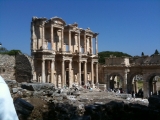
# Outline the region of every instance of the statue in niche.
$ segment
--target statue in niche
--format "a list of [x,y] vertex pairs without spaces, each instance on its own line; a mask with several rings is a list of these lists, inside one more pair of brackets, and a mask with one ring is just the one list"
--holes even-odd
[[59,73],[58,78],[58,87],[61,87],[61,75]]
[[33,76],[33,80],[36,80],[36,71],[34,71]]
[[89,82],[90,78],[89,73],[87,76],[87,79]]
[[41,74],[39,74],[38,78],[38,82],[41,83],[42,81]]
[[48,41],[45,41],[44,48],[44,49],[48,49]]
[[77,81],[77,74],[75,74],[74,79],[76,83]]
[[87,44],[86,42],[87,46],[87,50],[89,53],[89,37],[87,37],[87,42],[86,40]]

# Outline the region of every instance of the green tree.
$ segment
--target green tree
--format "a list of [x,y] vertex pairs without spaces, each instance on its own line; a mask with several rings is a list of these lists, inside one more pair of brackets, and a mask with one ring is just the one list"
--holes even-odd
[[141,56],[144,56],[144,53],[142,51]]
[[110,57],[110,55],[112,55],[118,57],[126,56],[127,57],[132,57],[132,56],[126,53],[121,52],[117,52],[116,50],[116,52],[110,51],[102,51],[104,52],[100,52],[98,53],[99,59],[100,60],[98,60],[100,64],[105,64],[105,59],[106,57]]
[[157,55],[159,54],[158,50],[156,49],[154,54]]
[[4,47],[0,47],[0,54],[7,54],[8,50]]

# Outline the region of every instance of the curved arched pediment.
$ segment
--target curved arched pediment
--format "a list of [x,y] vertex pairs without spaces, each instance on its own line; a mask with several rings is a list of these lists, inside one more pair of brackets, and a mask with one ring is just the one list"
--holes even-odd
[[66,25],[66,23],[62,18],[56,17],[52,17],[54,18],[49,19],[55,23]]

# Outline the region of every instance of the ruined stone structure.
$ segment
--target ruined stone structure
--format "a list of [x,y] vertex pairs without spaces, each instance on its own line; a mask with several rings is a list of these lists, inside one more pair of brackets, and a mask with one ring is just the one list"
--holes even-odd
[[[137,89],[137,84],[136,82],[137,80],[135,76],[137,75],[141,75],[143,79],[143,87],[144,97],[148,97],[152,94],[157,94],[157,88],[160,88],[159,80],[160,72],[160,55],[151,55],[153,56],[131,57],[133,58],[121,57],[117,57],[111,56],[110,58],[106,58],[105,65],[103,65],[103,71],[101,70],[103,72],[103,76],[104,76],[103,80],[107,85],[107,89],[120,88],[122,88],[125,92],[129,92],[131,93],[133,91],[138,92]],[[119,84],[120,82],[121,84],[121,85]],[[118,76],[118,80],[117,78]]]
[[45,18],[40,18],[34,17],[32,18],[31,27],[31,53],[33,58],[34,68],[33,80],[44,83],[54,83],[56,87],[72,86],[73,82],[74,83],[78,85],[83,85],[89,82],[93,85],[98,82],[98,46],[97,39],[98,33],[96,33],[92,32],[89,28],[85,29],[79,28],[77,23],[71,24],[66,25],[66,23],[63,19],[56,17],[54,17],[48,20]]
[[0,75],[6,80],[14,80],[15,78],[15,56],[12,56],[0,54]]

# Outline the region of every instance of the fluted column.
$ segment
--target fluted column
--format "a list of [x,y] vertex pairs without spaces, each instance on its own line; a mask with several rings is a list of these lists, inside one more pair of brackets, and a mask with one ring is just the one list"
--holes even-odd
[[79,85],[81,86],[82,85],[81,80],[81,61],[80,60],[78,61],[79,65]]
[[73,82],[72,71],[71,72],[72,68],[72,60],[70,60],[69,63],[69,87],[72,87]]
[[62,86],[63,88],[65,84],[64,73],[64,60],[62,58],[62,64],[61,62],[62,67],[61,76]]
[[84,84],[88,83],[87,82],[87,63],[88,62],[84,61],[84,77],[85,83]]
[[86,34],[84,32],[84,53],[86,53]]
[[98,53],[98,42],[97,35],[95,39],[95,43],[96,47],[95,45],[96,49],[95,47],[96,51],[96,56]]
[[93,64],[94,62],[91,60],[91,84],[94,84],[94,74],[93,71],[94,73]]
[[53,83],[56,87],[57,83],[56,85],[56,80],[54,80],[54,72],[55,68],[54,70],[55,65],[54,64],[54,60],[52,60],[51,63],[51,83]]
[[71,53],[71,31],[69,29],[69,40],[68,38],[69,42],[68,40],[69,46],[69,50]]
[[45,83],[46,82],[45,77],[45,61],[46,60],[42,59],[42,83]]
[[96,64],[96,83],[98,83],[98,61]]
[[62,54],[64,50],[63,51],[64,45],[63,47],[64,43],[64,36],[63,35],[64,29],[62,27],[61,32],[61,46]]

